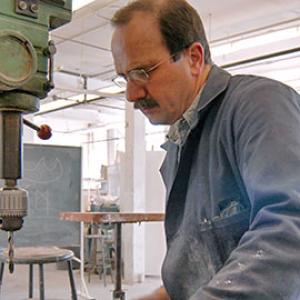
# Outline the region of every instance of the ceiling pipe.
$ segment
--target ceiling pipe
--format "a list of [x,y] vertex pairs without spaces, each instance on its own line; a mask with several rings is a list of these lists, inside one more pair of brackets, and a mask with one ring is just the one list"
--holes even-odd
[[[80,94],[91,94],[96,95],[100,97],[105,98],[120,97],[124,95],[124,93],[114,93],[116,94],[109,93],[105,93],[94,90],[75,89],[65,88],[61,88],[57,87],[56,90],[62,91],[75,93]],[[64,99],[59,97],[58,97],[58,99]],[[66,99],[69,100],[71,99]]]
[[272,53],[265,55],[255,57],[248,59],[242,60],[235,62],[222,65],[220,66],[223,68],[230,68],[247,64],[255,62],[257,62],[273,58],[288,55],[294,53],[300,52],[300,47],[296,47],[298,48],[294,48],[282,51]]
[[[81,41],[76,40],[73,38],[78,37],[76,36],[74,36],[70,38],[66,38],[53,34],[50,37],[59,39],[59,41],[56,41],[55,44],[57,46],[65,42],[70,42],[84,46],[92,48],[103,51],[110,52],[111,52],[111,49],[106,48],[98,46]],[[83,34],[85,34],[81,32],[78,36]],[[99,26],[96,28],[99,29]],[[88,30],[87,32],[89,32]]]
[[[63,110],[70,108],[72,108],[78,106],[82,106],[93,103],[94,102],[100,100],[104,100],[107,98],[105,97],[100,97],[89,100],[87,100],[70,104],[65,106],[52,109],[45,111],[41,111],[34,114],[34,118],[36,116],[40,116],[44,115],[58,111]],[[104,104],[97,104],[97,106],[105,107],[111,109],[121,110],[124,111],[125,109],[123,108],[112,106]],[[64,99],[67,100],[71,100],[69,99]],[[62,100],[64,100],[63,98]]]
[[84,76],[88,78],[96,78],[96,77],[108,74],[115,72],[115,70],[113,69],[107,70],[103,72],[94,74],[87,75],[89,74],[82,74],[78,72],[65,70],[63,69],[58,69],[54,71],[60,73],[71,75],[75,76],[80,77]]

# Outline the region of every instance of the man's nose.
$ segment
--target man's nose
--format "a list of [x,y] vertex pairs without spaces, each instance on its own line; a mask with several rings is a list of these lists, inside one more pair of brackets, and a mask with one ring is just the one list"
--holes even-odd
[[129,102],[135,102],[141,99],[146,97],[147,93],[145,87],[137,84],[133,82],[130,80],[128,80],[127,85],[126,93],[126,97]]

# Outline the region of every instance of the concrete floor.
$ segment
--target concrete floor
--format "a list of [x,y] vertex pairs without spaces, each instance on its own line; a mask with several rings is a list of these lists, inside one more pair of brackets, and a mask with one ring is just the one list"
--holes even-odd
[[[4,276],[1,288],[0,300],[23,300],[28,299],[28,266],[24,265],[15,265],[15,270],[13,274],[10,274],[6,264],[4,272]],[[66,270],[57,270],[56,264],[45,265],[44,273],[45,283],[45,300],[71,300],[70,287],[68,273]],[[114,287],[111,283],[110,276],[107,276],[107,286],[105,287],[103,282],[97,274],[92,274],[89,283],[87,274],[85,274],[85,281],[87,285],[88,293],[96,300],[111,300]],[[131,300],[135,299],[139,296],[146,294],[156,288],[162,283],[159,277],[146,277],[145,282],[132,285],[123,284],[122,287],[126,294],[126,300]],[[38,278],[38,267],[34,265],[34,299],[39,299]],[[84,292],[81,282],[79,270],[74,270],[74,272],[76,283],[76,287],[79,292]],[[84,297],[78,296],[78,299],[89,299]]]

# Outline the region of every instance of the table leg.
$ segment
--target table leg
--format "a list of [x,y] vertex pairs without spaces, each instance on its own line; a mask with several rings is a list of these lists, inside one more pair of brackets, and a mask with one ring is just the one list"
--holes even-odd
[[33,264],[29,264],[29,299],[33,299]]
[[[4,265],[5,265],[2,261],[0,269],[0,293],[1,291],[2,284],[4,269]],[[0,298],[1,300],[1,296]]]
[[74,276],[73,272],[72,261],[70,260],[67,261],[68,265],[68,269],[70,284],[71,288],[72,300],[78,300],[77,296],[77,292],[75,286]]
[[39,263],[39,280],[40,296],[40,300],[45,300],[44,282],[44,277],[43,264],[41,263]]
[[122,289],[122,271],[121,246],[121,239],[122,235],[121,230],[121,223],[117,223],[115,224],[116,232],[116,250],[115,255],[116,253],[116,272],[115,289],[113,292],[113,300],[125,300],[125,293]]

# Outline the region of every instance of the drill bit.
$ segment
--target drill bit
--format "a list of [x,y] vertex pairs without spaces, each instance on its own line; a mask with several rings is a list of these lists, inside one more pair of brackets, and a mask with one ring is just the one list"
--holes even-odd
[[8,236],[8,240],[9,248],[8,252],[9,262],[9,272],[12,273],[13,273],[14,269],[14,264],[13,260],[14,256],[14,244],[13,235],[13,231],[9,231]]

